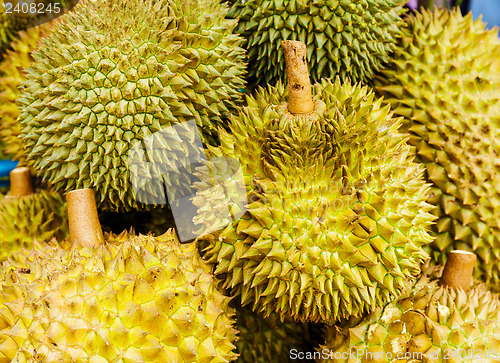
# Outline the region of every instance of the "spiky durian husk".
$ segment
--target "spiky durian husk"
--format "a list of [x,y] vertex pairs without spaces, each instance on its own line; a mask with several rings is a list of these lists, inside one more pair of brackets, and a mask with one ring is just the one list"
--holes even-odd
[[500,224],[498,214],[500,203],[500,41],[497,36],[497,30],[485,30],[485,24],[480,20],[474,21],[471,14],[463,17],[458,9],[452,12],[437,9],[433,11],[424,10],[407,18],[408,28],[388,68],[377,81],[377,90],[394,109],[395,113],[405,117],[402,130],[410,135],[410,142],[415,148],[417,159],[426,166],[426,179],[433,184],[429,202],[438,207],[434,212],[438,219],[432,231],[438,238],[429,246],[432,259],[438,263],[444,263],[448,252],[457,249],[472,251],[478,255],[475,271],[475,277],[486,282],[491,288],[500,291],[500,266],[497,262],[500,257]]
[[17,39],[11,43],[11,50],[8,50],[0,66],[0,137],[5,143],[5,153],[12,157],[16,160],[20,160],[20,165],[26,165],[26,157],[24,149],[24,144],[19,136],[21,129],[20,123],[16,121],[20,113],[19,109],[16,104],[16,101],[20,95],[19,85],[27,79],[22,70],[32,64],[33,59],[31,53],[40,43],[43,38],[49,35],[54,22],[51,22],[20,32]]
[[[398,132],[399,120],[393,118],[389,107],[381,107],[381,103],[367,87],[344,85],[338,80],[334,83],[327,79],[313,87],[316,111],[309,115],[291,116],[285,104],[287,93],[282,85],[260,90],[255,97],[248,97],[248,105],[230,122],[231,133],[223,132],[221,136],[221,148],[212,148],[213,155],[234,158],[241,163],[250,202],[246,214],[222,230],[200,238],[200,242],[207,243],[206,258],[213,263],[218,263],[215,273],[221,276],[234,295],[241,295],[242,305],[252,303],[254,310],[262,311],[266,317],[276,311],[281,318],[287,317],[300,321],[335,323],[339,318],[362,314],[399,295],[403,289],[405,279],[420,273],[419,265],[427,256],[421,248],[432,240],[427,231],[432,219],[426,199],[429,187],[423,183],[421,166],[412,162],[411,152],[405,141],[405,137]],[[219,208],[214,204],[219,195],[210,198],[211,175],[200,168],[199,192],[194,201],[201,211],[197,222],[210,229],[220,221],[209,212]]]
[[388,59],[388,54],[394,49],[396,40],[400,35],[400,29],[404,24],[400,17],[404,10],[403,6],[407,0],[315,1],[307,0],[300,1],[250,0],[230,0],[231,8],[228,16],[239,20],[236,31],[245,37],[249,58],[249,75],[254,83],[259,85],[274,84],[279,80],[285,80],[285,70],[283,52],[279,45],[282,40],[298,40],[304,42],[308,48],[307,57],[312,79],[318,81],[322,78],[340,76],[343,81],[349,78],[354,81],[366,82]]
[[229,362],[237,357],[233,351],[236,332],[232,326],[234,310],[228,306],[229,299],[216,290],[209,266],[198,257],[195,244],[180,244],[170,231],[159,237],[122,235],[117,237],[110,235],[106,237],[107,243],[99,247],[67,250],[54,246],[37,249],[24,259],[18,259],[14,266],[4,264],[0,288],[0,361],[27,362],[39,361],[48,362],[127,362]]
[[13,254],[18,252],[19,248],[32,248],[34,239],[46,242],[54,238],[61,242],[67,235],[69,230],[67,217],[66,204],[63,198],[57,193],[45,190],[40,190],[35,193],[27,196],[20,197],[2,196],[0,200],[0,261],[4,260]]
[[[95,190],[97,203],[107,210],[128,210],[147,206],[137,202],[132,185],[127,153],[135,145],[140,145],[144,138],[164,128],[187,120],[196,120],[204,142],[215,143],[216,130],[241,98],[239,89],[243,87],[244,51],[239,46],[243,38],[231,33],[237,21],[224,19],[227,7],[215,0],[191,1],[163,0],[142,0],[126,1],[81,1],[54,30],[34,56],[36,61],[29,69],[20,102],[22,109],[20,120],[23,126],[22,136],[28,153],[40,175],[58,191],[91,187]],[[150,152],[147,164],[155,164],[154,169],[162,170],[174,167],[164,158],[165,152],[181,164],[200,151],[188,146],[195,138],[186,128],[165,134],[154,152]],[[190,175],[173,176],[165,175],[167,185],[191,186]],[[142,191],[148,200],[163,198],[163,188]],[[137,179],[152,179],[148,171],[143,164],[135,166],[139,169]]]
[[0,59],[2,59],[5,52],[9,44],[13,39],[16,33],[16,32],[6,12],[4,5],[4,1],[1,0],[0,5]]
[[281,362],[285,363],[290,362],[290,350],[293,349],[300,351],[304,350],[305,340],[307,337],[307,324],[303,323],[282,323],[278,317],[274,315],[265,318],[257,314],[246,308],[236,309],[237,322],[236,327],[239,332],[239,337],[236,345],[239,356],[236,362],[241,363],[258,363]]
[[[500,301],[497,294],[493,294],[482,284],[477,284],[467,291],[438,284],[437,275],[431,276],[424,274],[415,282],[409,282],[407,291],[399,299],[384,306],[378,307],[368,316],[362,319],[352,319],[341,326],[325,328],[325,344],[318,349],[324,356],[318,362],[423,362],[500,362]],[[349,360],[349,352],[357,359]]]

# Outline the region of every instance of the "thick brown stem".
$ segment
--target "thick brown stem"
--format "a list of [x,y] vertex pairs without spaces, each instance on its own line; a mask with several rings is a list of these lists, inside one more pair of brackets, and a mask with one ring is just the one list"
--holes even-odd
[[10,182],[11,186],[10,191],[10,195],[14,197],[21,197],[29,195],[34,193],[34,189],[29,169],[28,167],[18,167],[10,172]]
[[292,114],[306,114],[311,113],[314,109],[314,103],[312,99],[311,86],[307,64],[307,51],[306,46],[303,42],[287,40],[280,43],[284,53],[287,73],[289,95],[288,106],[288,111]]
[[476,259],[476,255],[470,252],[459,250],[454,250],[449,253],[447,261],[440,281],[442,285],[460,288],[467,290],[472,282],[473,278],[472,277],[474,267]]
[[69,191],[66,195],[68,214],[70,238],[71,244],[82,247],[87,246],[95,246],[104,242],[103,232],[99,221],[96,206],[94,192],[91,188]]

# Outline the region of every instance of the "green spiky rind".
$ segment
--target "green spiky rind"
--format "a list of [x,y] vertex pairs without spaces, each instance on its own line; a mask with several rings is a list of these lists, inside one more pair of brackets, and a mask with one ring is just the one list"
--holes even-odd
[[478,255],[474,276],[478,279],[484,281],[494,290],[500,291],[500,266],[497,262],[500,256],[500,223],[497,215],[500,201],[500,41],[497,36],[498,30],[485,30],[485,24],[480,20],[473,21],[471,13],[463,17],[458,9],[451,12],[443,10],[423,11],[407,18],[408,27],[390,65],[377,80],[377,90],[395,110],[397,114],[405,117],[402,130],[409,134],[411,144],[415,147],[417,159],[426,166],[426,179],[433,184],[429,203],[438,207],[434,212],[438,219],[433,231],[437,238],[430,246],[429,252],[434,262],[443,264],[449,251],[456,249],[472,251]]
[[[454,361],[459,362],[465,361],[469,351],[475,352],[475,357],[481,354],[480,360],[488,362],[498,362],[496,351],[500,350],[500,301],[497,294],[492,293],[482,284],[477,284],[466,292],[462,290],[439,285],[437,280],[424,274],[416,282],[410,283],[407,291],[398,300],[378,308],[364,319],[352,319],[343,325],[336,327],[327,327],[325,333],[325,344],[319,347],[318,351],[327,351],[332,359],[316,360],[321,363],[332,362],[351,362],[340,357],[349,357],[349,352],[362,353],[356,361],[361,363],[373,361],[367,353],[384,357],[380,361],[391,354],[395,361],[397,355],[410,357],[412,352],[423,355],[414,361],[423,362],[427,361],[442,362]],[[402,362],[414,362],[403,358]]]
[[400,17],[405,11],[403,6],[407,1],[397,0],[370,0],[354,1],[350,0],[314,1],[237,0],[232,2],[228,16],[239,20],[236,31],[246,39],[249,61],[249,77],[258,85],[274,84],[279,80],[285,80],[285,64],[282,49],[278,46],[282,40],[298,40],[307,44],[307,59],[312,79],[318,81],[323,78],[340,76],[342,80],[350,80],[365,82],[373,77],[374,73],[389,59],[389,55],[393,50],[404,23]]
[[0,202],[0,260],[4,260],[22,248],[32,248],[34,239],[42,242],[46,242],[53,238],[62,241],[68,234],[69,229],[67,217],[66,204],[63,198],[57,193],[45,190],[40,190],[35,193],[27,196],[20,197],[2,196]]
[[[95,190],[97,203],[105,210],[124,210],[147,207],[136,201],[130,178],[130,167],[145,168],[143,165],[129,167],[127,153],[133,145],[155,132],[174,124],[195,119],[205,143],[215,143],[217,127],[224,125],[224,120],[242,97],[239,91],[243,86],[244,51],[240,46],[243,38],[231,33],[237,22],[233,20],[225,20],[226,6],[215,1],[139,0],[125,3],[111,0],[101,2],[83,1],[59,24],[34,56],[36,61],[28,70],[28,80],[23,84],[24,90],[19,103],[22,109],[20,120],[23,126],[22,134],[29,156],[45,181],[62,191],[91,187]],[[194,151],[185,146],[195,137],[185,130],[185,134],[164,134],[164,139],[149,156],[152,169],[169,167],[160,152],[168,152],[184,162]],[[157,188],[143,191],[148,199],[159,198]],[[191,184],[186,176],[165,183]],[[146,169],[143,176],[139,170],[138,180],[151,178]]]
[[27,79],[22,70],[32,64],[33,59],[30,53],[36,49],[42,38],[49,35],[54,22],[51,22],[20,32],[17,39],[11,43],[11,50],[8,50],[0,66],[0,137],[5,143],[5,153],[16,160],[20,160],[20,165],[26,165],[26,157],[24,149],[24,144],[19,136],[21,129],[20,123],[16,121],[20,113],[19,109],[16,104],[16,101],[20,95],[19,85]]
[[285,363],[290,362],[290,350],[295,349],[302,351],[304,348],[304,341],[307,336],[307,324],[303,323],[282,323],[279,318],[274,315],[265,318],[257,314],[246,308],[236,309],[237,322],[236,327],[239,332],[236,345],[239,356],[236,363],[258,363],[281,362]]
[[5,10],[4,4],[3,0],[0,3],[0,60],[3,58],[4,54],[8,47],[10,43],[14,38],[17,33],[10,20]]
[[229,362],[236,358],[234,342],[236,338],[234,311],[228,304],[230,299],[222,295],[215,287],[209,266],[198,256],[195,244],[180,244],[171,231],[160,237],[123,235],[106,237],[106,243],[99,247],[67,250],[51,245],[35,250],[27,257],[16,262],[15,266],[4,264],[0,282],[0,360],[17,362],[36,361],[50,362],[61,361],[111,362],[124,361],[157,362]]
[[[425,201],[428,195],[428,186],[423,182],[421,166],[412,162],[413,157],[404,136],[397,131],[401,120],[393,118],[389,107],[381,107],[381,103],[368,88],[335,82],[326,80],[312,88],[317,111],[307,116],[291,116],[283,103],[288,94],[282,85],[259,91],[255,97],[248,97],[248,106],[230,121],[231,133],[221,133],[221,147],[213,153],[240,161],[249,195],[248,212],[224,229],[199,239],[208,244],[205,257],[217,266],[215,273],[225,280],[225,287],[232,289],[232,294],[241,296],[242,305],[252,304],[253,308],[267,316],[276,311],[281,318],[332,324],[341,318],[365,313],[401,294],[406,278],[417,275],[420,271],[419,265],[427,256],[421,248],[433,240],[427,232],[433,218]],[[209,214],[199,221],[206,228],[212,228],[213,218]],[[210,185],[211,175],[200,171],[201,184]],[[206,195],[192,202],[201,209],[204,205]]]

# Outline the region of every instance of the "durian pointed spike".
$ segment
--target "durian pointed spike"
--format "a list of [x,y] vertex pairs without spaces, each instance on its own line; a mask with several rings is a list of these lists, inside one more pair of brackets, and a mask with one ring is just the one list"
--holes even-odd
[[102,229],[98,217],[94,193],[93,189],[89,188],[84,189],[80,189],[68,192],[66,196],[68,211],[69,230],[71,243],[75,246],[85,247],[86,246],[95,246],[103,243],[104,239]]
[[10,185],[11,183],[10,195],[14,197],[20,197],[29,195],[34,193],[34,188],[32,182],[31,175],[28,167],[18,167],[10,172]]
[[476,258],[475,254],[467,251],[455,250],[450,252],[440,281],[442,285],[446,285],[452,287],[461,288],[466,291],[469,287],[472,281],[472,276]]
[[314,103],[312,99],[311,86],[308,68],[306,59],[307,51],[306,45],[302,42],[298,41],[287,40],[280,43],[284,53],[288,83],[288,111],[292,114],[307,114],[313,112],[314,108]]

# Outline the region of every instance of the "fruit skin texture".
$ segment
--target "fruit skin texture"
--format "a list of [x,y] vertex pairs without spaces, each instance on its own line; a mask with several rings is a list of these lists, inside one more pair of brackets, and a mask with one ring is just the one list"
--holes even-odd
[[[317,351],[327,350],[333,359],[316,360],[321,363],[332,362],[352,362],[346,359],[337,359],[351,350],[355,356],[358,349],[363,354],[354,361],[361,363],[377,361],[381,362],[392,361],[384,358],[390,353],[396,362],[464,362],[470,348],[479,359],[472,362],[499,362],[498,355],[500,348],[500,301],[497,295],[490,292],[484,284],[477,284],[468,291],[439,285],[437,279],[424,274],[415,282],[409,284],[409,289],[397,300],[382,307],[378,307],[370,315],[363,319],[352,319],[341,326],[326,328],[326,342]],[[406,352],[408,358],[413,353],[422,353],[421,357],[413,356],[415,360],[403,358]],[[369,360],[377,355],[385,357],[379,360]],[[396,360],[398,353],[402,360]],[[443,359],[446,355],[450,360]]]
[[30,195],[21,197],[3,196],[0,197],[0,261],[5,260],[22,248],[32,248],[34,239],[40,242],[47,242],[54,238],[59,241],[64,240],[68,234],[69,230],[66,207],[66,203],[62,197],[57,193],[45,190],[40,190],[35,193]]
[[281,362],[285,363],[290,362],[290,350],[294,348],[300,351],[304,350],[305,339],[308,337],[307,324],[303,323],[281,323],[279,318],[275,314],[265,318],[247,308],[241,308],[236,310],[237,321],[236,327],[239,332],[239,338],[236,345],[239,356],[236,363],[258,363]]
[[450,250],[459,249],[474,252],[478,257],[474,274],[475,278],[483,281],[496,291],[500,291],[500,221],[498,217],[500,205],[500,41],[497,36],[497,30],[485,30],[485,25],[481,20],[473,21],[471,13],[463,18],[459,10],[449,12],[442,10],[426,11],[407,17],[408,27],[395,53],[393,61],[377,80],[377,91],[399,116],[405,116],[402,131],[409,134],[409,143],[415,147],[417,160],[426,166],[426,179],[433,184],[429,202],[437,207],[434,213],[438,218],[432,230],[437,239],[429,247],[432,260],[443,265]]
[[195,244],[180,244],[170,231],[160,237],[123,235],[108,235],[106,244],[99,247],[68,250],[53,246],[35,250],[30,255],[12,262],[11,266],[5,265],[1,282],[1,301],[0,362],[11,362],[41,361],[46,362],[122,362],[130,361],[147,362],[228,362],[236,358],[233,342],[237,333],[232,326],[234,311],[228,306],[229,298],[222,295],[216,288],[208,265],[199,258]]
[[21,82],[25,81],[26,77],[22,70],[33,62],[31,53],[39,44],[43,38],[49,35],[54,22],[50,22],[39,26],[20,32],[17,39],[11,43],[11,50],[8,50],[0,66],[0,137],[5,143],[5,147],[4,152],[16,160],[20,160],[20,165],[26,165],[26,155],[24,149],[24,144],[19,136],[21,129],[21,124],[16,121],[20,113],[19,109],[16,104],[21,92],[18,88]]
[[[252,304],[253,309],[267,316],[273,313],[296,321],[334,323],[341,318],[365,313],[401,294],[406,278],[419,275],[419,265],[427,256],[421,248],[432,240],[427,231],[432,220],[426,200],[429,187],[423,183],[421,166],[412,162],[413,157],[403,135],[398,132],[399,120],[392,117],[389,107],[381,107],[381,103],[368,88],[343,84],[338,79],[334,83],[328,79],[312,87],[317,109],[312,114],[296,116],[289,114],[286,106],[287,92],[281,84],[260,90],[255,97],[249,96],[247,107],[231,119],[231,132],[222,132],[220,148],[211,148],[213,157],[235,158],[241,163],[250,204],[245,214],[222,230],[200,237],[198,241],[207,245],[205,257],[217,266],[215,271],[224,281],[224,287],[231,289],[232,294],[241,296],[242,305]],[[199,223],[206,228],[223,225],[225,221],[209,213],[218,209],[216,195],[210,199],[211,175],[200,167],[200,182],[197,186],[199,192],[193,202],[199,209]]]
[[[244,51],[239,46],[243,38],[231,33],[237,21],[224,19],[227,7],[213,0],[194,1],[156,0],[142,0],[126,1],[81,1],[54,30],[34,56],[36,62],[27,70],[28,76],[20,102],[22,113],[19,119],[23,127],[22,135],[28,153],[43,180],[62,191],[91,187],[96,191],[96,202],[105,210],[122,211],[148,207],[137,202],[130,179],[131,167],[142,168],[144,175],[139,172],[138,179],[150,179],[151,175],[144,165],[129,165],[128,152],[134,145],[140,145],[144,138],[168,126],[195,119],[205,143],[216,143],[216,130],[242,97],[238,90],[243,87]],[[149,155],[149,163],[154,170],[174,166],[173,161],[164,161],[166,152],[171,160],[184,161],[195,152],[189,146],[194,136],[183,129],[171,133],[163,133],[164,137]],[[175,182],[188,184],[186,179],[174,177],[172,181],[166,180],[167,186]],[[143,191],[150,198],[157,198],[157,189]]]
[[245,38],[249,57],[249,77],[258,85],[274,84],[279,80],[285,80],[285,72],[283,52],[279,45],[282,40],[298,40],[304,42],[308,49],[307,58],[312,79],[318,81],[323,78],[339,76],[343,80],[349,78],[353,81],[365,82],[373,77],[374,73],[381,68],[383,63],[388,61],[388,55],[394,49],[396,40],[400,35],[400,29],[405,25],[400,16],[404,11],[403,5],[407,2],[400,0],[370,0],[320,1],[230,0],[231,8],[228,17],[239,19],[236,31]]
[[16,32],[15,28],[9,20],[9,18],[5,10],[4,1],[2,0],[0,4],[0,60],[1,60],[9,44],[15,36]]

